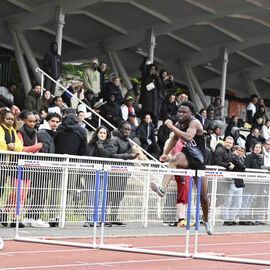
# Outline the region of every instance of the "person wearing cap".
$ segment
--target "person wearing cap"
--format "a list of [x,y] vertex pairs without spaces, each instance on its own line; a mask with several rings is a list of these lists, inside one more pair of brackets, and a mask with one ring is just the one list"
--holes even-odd
[[133,97],[129,95],[125,97],[124,104],[121,105],[122,119],[123,117],[124,121],[127,121],[128,119],[129,114],[131,113],[135,115],[135,119],[134,119],[136,127],[137,125],[138,127],[138,123],[137,121],[134,107],[132,106],[133,98]]
[[85,92],[89,91],[93,93],[94,97],[93,98],[97,101],[100,94],[100,74],[97,68],[98,68],[98,59],[96,58],[92,58],[90,62],[90,66],[89,67],[85,69],[83,76],[83,83],[85,87]]

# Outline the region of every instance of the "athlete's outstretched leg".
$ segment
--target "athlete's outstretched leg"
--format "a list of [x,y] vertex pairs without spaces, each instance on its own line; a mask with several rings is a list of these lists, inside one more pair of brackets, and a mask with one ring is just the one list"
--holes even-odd
[[[173,177],[173,175],[169,175],[165,174],[163,180],[162,185],[159,185],[154,182],[152,182],[150,186],[153,191],[157,193],[160,197],[164,197],[165,195],[166,190],[169,184]],[[188,164],[185,154],[181,153],[177,153],[177,154],[173,156],[169,163],[168,168],[172,169],[179,168],[187,168]]]

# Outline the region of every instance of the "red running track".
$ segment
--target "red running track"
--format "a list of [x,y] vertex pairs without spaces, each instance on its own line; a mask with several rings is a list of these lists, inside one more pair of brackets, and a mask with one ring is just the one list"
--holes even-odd
[[[13,241],[5,241],[5,247],[0,253],[0,269],[10,269],[14,270],[23,269],[79,269],[115,269],[119,270],[126,269],[130,270],[151,269],[159,270],[170,269],[170,270],[179,269],[216,269],[224,270],[229,269],[240,269],[244,267],[245,269],[270,269],[270,266],[241,264],[237,263],[230,263],[183,258],[160,256],[116,251],[100,250],[32,243]],[[229,257],[233,257],[264,260],[270,260],[270,234],[240,234],[236,235],[225,235],[203,236],[199,236],[199,252],[211,252],[224,253]],[[170,237],[147,237],[125,238],[111,238],[105,239],[105,244],[131,244],[135,247],[149,249],[162,250],[178,252],[184,252],[185,237],[181,236]],[[87,243],[89,239],[78,239],[66,240],[63,241],[71,241],[83,243]],[[191,237],[191,243],[190,252],[193,252],[193,237]]]

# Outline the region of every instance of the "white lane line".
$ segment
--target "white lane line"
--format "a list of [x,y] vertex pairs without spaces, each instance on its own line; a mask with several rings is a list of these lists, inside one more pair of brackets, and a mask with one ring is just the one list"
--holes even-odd
[[[91,251],[97,251],[96,249],[92,249],[78,248],[79,249],[75,249],[53,250],[45,250],[37,251],[39,250],[31,251],[24,251],[4,252],[0,252],[0,256],[10,256],[13,254],[23,254],[48,253],[67,252],[72,252]],[[206,244],[198,244],[198,247],[211,246],[219,246],[234,245],[238,245],[263,244],[270,244],[270,241],[259,241],[255,242],[235,242],[227,243],[229,242],[223,243],[216,243],[210,244],[212,243]],[[185,247],[185,245],[168,245],[164,246],[160,245],[161,246],[145,246],[135,247],[138,248],[168,248]],[[188,245],[191,247],[195,245],[193,244]]]
[[158,262],[175,261],[186,260],[190,260],[190,258],[169,258],[167,259],[161,259],[141,260],[130,260],[126,261],[108,262],[88,263],[87,262],[83,263],[75,264],[57,265],[37,266],[16,267],[8,268],[1,268],[1,270],[12,270],[31,269],[38,269],[55,268],[53,269],[60,268],[72,267],[87,266],[94,266],[98,265],[101,266],[105,264],[108,265],[126,264],[135,263],[141,263]]
[[270,255],[270,253],[245,253],[247,254],[242,254],[234,255],[236,254],[232,255],[228,255],[228,257],[244,256],[255,256],[266,255]]

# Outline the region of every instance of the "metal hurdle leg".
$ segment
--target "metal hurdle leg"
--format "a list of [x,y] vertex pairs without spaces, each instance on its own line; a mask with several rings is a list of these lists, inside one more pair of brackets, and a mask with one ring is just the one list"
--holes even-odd
[[107,182],[108,172],[106,171],[104,171],[104,179],[103,190],[102,207],[101,225],[101,232],[100,241],[100,245],[101,247],[104,243],[104,229],[105,215],[106,205],[107,189]]
[[99,185],[100,175],[100,171],[96,171],[96,178],[95,189],[95,193],[94,210],[94,228],[93,241],[92,246],[93,244],[93,248],[97,248],[96,240],[97,236],[97,229],[98,213],[98,205]]
[[201,185],[201,177],[198,177],[197,180],[197,195],[196,210],[195,233],[195,242],[194,255],[196,255],[198,250],[198,237],[199,221],[199,217],[200,205],[200,201]]
[[20,197],[21,181],[21,166],[19,163],[18,170],[18,177],[17,190],[17,194],[16,211],[16,234],[15,239],[18,235],[19,237],[19,223],[20,207]]
[[[153,250],[149,249],[135,248],[131,245],[128,245],[124,246],[120,244],[118,245],[108,245],[103,243],[103,236],[100,238],[102,239],[99,248],[103,250],[111,250],[118,251],[135,253],[148,254],[156,255],[171,256],[176,257],[191,258],[192,256],[187,252],[183,253],[179,252],[173,252],[167,251]],[[191,187],[189,190],[190,194],[189,196],[188,219],[189,219],[188,223],[189,225],[190,219],[191,200],[192,185],[192,177],[190,177],[190,182],[189,184]],[[132,168],[135,172],[139,172],[141,168]],[[105,204],[103,199],[103,214],[105,214]],[[108,166],[110,165],[106,166],[106,169],[109,170],[110,166]],[[128,171],[128,167],[125,167],[125,171],[124,172]],[[119,172],[123,172],[120,167]],[[188,234],[189,234],[189,228],[188,227],[187,234]],[[114,167],[114,171],[115,171],[116,167],[115,165]],[[105,175],[104,177],[104,183],[105,181]],[[189,238],[189,235],[188,236],[187,239]],[[186,243],[188,243],[188,240],[187,241]],[[187,247],[186,250],[188,250]]]
[[190,228],[190,222],[191,208],[192,192],[192,186],[193,178],[191,177],[189,177],[189,182],[188,199],[188,203],[187,214],[187,218],[186,235],[186,245],[185,252],[187,258],[190,254],[189,253],[189,244]]

